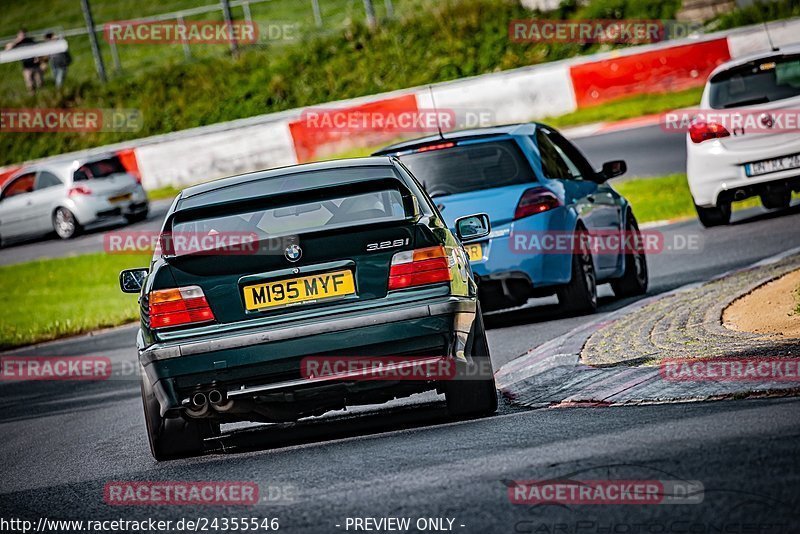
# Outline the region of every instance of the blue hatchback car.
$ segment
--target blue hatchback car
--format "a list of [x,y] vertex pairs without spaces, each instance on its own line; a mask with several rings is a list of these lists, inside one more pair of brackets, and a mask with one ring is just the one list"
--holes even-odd
[[[647,264],[636,219],[628,202],[608,184],[606,180],[626,173],[625,161],[606,162],[599,171],[594,169],[578,149],[553,128],[537,122],[460,131],[412,140],[386,147],[375,154],[395,156],[420,181],[450,226],[460,217],[477,212],[489,213],[493,231],[486,240],[466,246],[473,270],[479,278],[479,294],[484,312],[523,305],[531,298],[556,294],[563,309],[570,313],[590,313],[597,308],[597,284],[609,283],[618,297],[644,294],[648,284]],[[611,241],[620,245],[616,248],[604,246]]]

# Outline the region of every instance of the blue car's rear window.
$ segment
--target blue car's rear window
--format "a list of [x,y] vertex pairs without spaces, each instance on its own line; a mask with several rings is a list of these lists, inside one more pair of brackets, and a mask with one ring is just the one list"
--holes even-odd
[[515,140],[501,140],[407,154],[399,157],[424,187],[431,197],[441,196],[526,183],[536,180],[534,173]]

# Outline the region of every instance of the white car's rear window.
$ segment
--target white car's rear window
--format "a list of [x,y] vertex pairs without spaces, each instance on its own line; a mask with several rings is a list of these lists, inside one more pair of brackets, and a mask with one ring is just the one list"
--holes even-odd
[[748,63],[717,74],[710,80],[710,106],[715,109],[727,109],[768,103],[794,97],[800,96],[800,55],[782,57],[768,58]]

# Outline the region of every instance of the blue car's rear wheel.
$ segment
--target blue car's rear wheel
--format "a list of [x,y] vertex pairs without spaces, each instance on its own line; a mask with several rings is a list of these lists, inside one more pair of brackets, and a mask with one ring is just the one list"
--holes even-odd
[[473,362],[468,366],[460,367],[456,377],[445,384],[445,393],[448,411],[452,416],[474,416],[489,415],[497,411],[497,392],[482,315],[480,307],[478,307],[474,324],[468,343]]
[[572,254],[571,281],[557,290],[557,294],[561,310],[568,314],[582,314],[593,313],[597,307],[597,285],[594,264],[586,237],[578,231],[578,242],[580,246]]
[[614,292],[617,297],[627,297],[641,295],[647,292],[648,284],[648,273],[646,256],[637,222],[631,213],[629,213],[626,228],[626,235],[634,238],[635,242],[629,239],[625,241],[630,244],[625,247],[630,249],[630,245],[634,245],[632,250],[626,250],[625,259],[625,269],[622,277],[611,281],[611,286]]

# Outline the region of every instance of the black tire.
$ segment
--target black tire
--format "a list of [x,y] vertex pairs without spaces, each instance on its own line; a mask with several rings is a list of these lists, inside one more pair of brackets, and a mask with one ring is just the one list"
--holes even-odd
[[181,418],[161,418],[159,404],[152,390],[145,385],[146,377],[142,374],[141,383],[141,391],[147,434],[152,456],[158,461],[194,456],[198,455],[203,452],[203,439],[213,434],[212,426],[206,421],[188,421]]
[[146,220],[150,210],[146,209],[143,211],[138,213],[126,215],[124,216],[128,224],[132,224],[140,222]]
[[490,415],[496,412],[498,405],[497,392],[481,310],[478,305],[471,338],[468,342],[473,363],[468,366],[459,367],[459,371],[455,378],[445,383],[445,394],[448,411],[451,416],[457,417]]
[[630,253],[626,253],[624,258],[625,264],[623,276],[618,279],[612,280],[610,284],[616,296],[621,298],[642,295],[646,293],[649,281],[646,256],[637,222],[633,214],[629,213],[627,219],[626,228],[626,250]]
[[66,208],[60,207],[55,210],[52,219],[53,229],[58,237],[65,240],[78,236],[83,229],[74,214]]
[[557,291],[558,300],[562,311],[571,315],[577,315],[593,313],[597,310],[597,284],[593,261],[589,248],[584,240],[580,238],[581,234],[578,230],[578,237],[579,247],[572,255],[571,279],[569,283],[560,287]]
[[791,199],[792,195],[790,190],[786,190],[784,191],[780,191],[767,193],[760,195],[761,202],[764,208],[769,209],[785,209],[789,207],[791,203]]
[[710,208],[702,207],[695,205],[695,207],[699,220],[704,227],[711,227],[715,226],[726,225],[730,222],[731,214],[731,203],[725,203],[718,206]]

